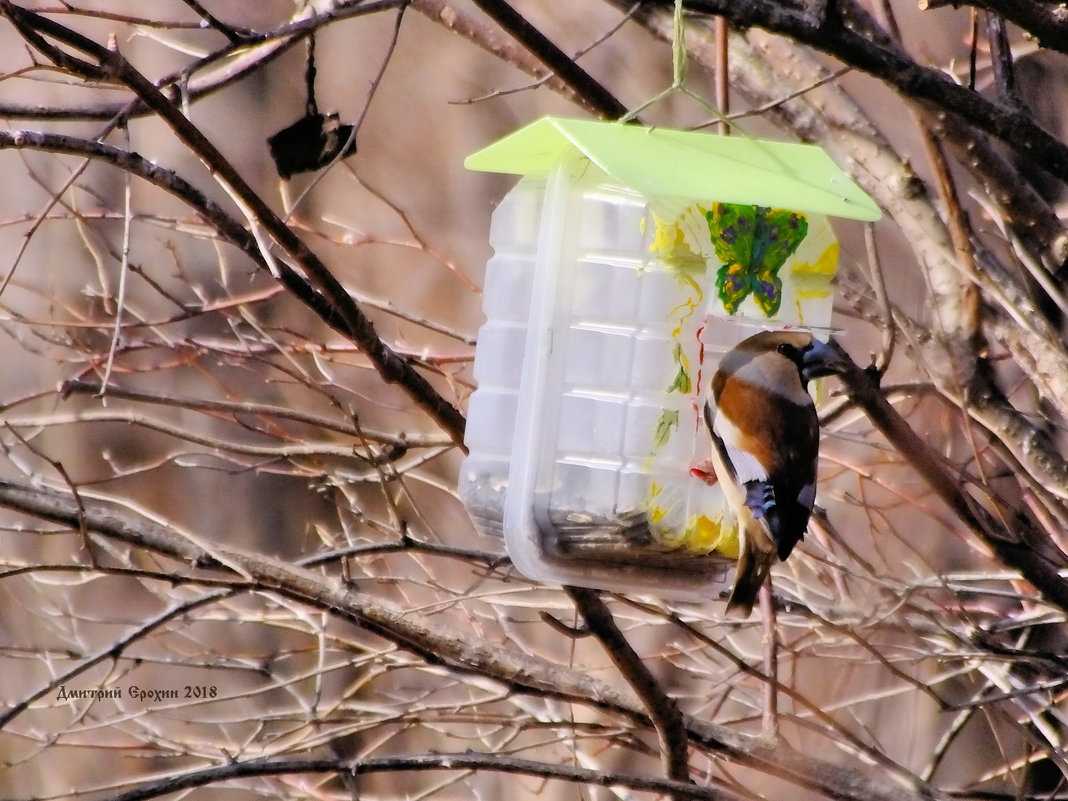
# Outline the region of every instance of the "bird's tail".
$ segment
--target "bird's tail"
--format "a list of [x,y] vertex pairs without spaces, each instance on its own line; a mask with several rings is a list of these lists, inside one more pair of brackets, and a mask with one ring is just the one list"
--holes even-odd
[[736,570],[735,583],[725,611],[728,617],[739,619],[748,618],[751,613],[759,592],[765,581],[769,571],[776,558],[777,551],[774,540],[757,519],[745,514],[746,509],[743,513],[748,519],[739,521],[739,528],[742,539]]

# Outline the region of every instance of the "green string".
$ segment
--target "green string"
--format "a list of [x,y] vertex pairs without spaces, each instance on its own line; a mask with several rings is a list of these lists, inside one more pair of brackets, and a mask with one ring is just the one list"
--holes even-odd
[[683,14],[683,0],[674,0],[672,44],[672,66],[673,76],[671,85],[620,118],[618,122],[625,123],[634,119],[644,110],[676,92],[681,93],[692,99],[718,120],[744,136],[751,138],[753,137],[743,128],[723,114],[719,108],[685,86],[687,74],[688,58],[685,43],[685,32]]

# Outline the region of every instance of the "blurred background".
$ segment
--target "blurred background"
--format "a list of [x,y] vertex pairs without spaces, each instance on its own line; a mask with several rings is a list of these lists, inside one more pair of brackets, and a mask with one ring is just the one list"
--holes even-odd
[[[42,48],[24,8],[123,56],[173,104],[339,281],[402,364],[462,413],[470,393],[491,213],[515,179],[463,170],[465,156],[545,114],[592,118],[608,114],[588,84],[570,88],[530,51],[535,40],[498,22],[502,3],[174,0],[145,3],[89,0],[0,7],[0,171],[0,361],[0,448],[0,796],[13,799],[110,798],[138,788],[161,795],[202,774],[195,798],[638,798],[656,793],[552,779],[538,765],[663,778],[654,730],[596,694],[630,691],[598,641],[566,634],[581,619],[561,588],[525,580],[505,560],[501,541],[476,533],[455,491],[462,451],[402,381],[385,382],[371,355],[256,259],[256,227],[211,163],[111,75],[82,75],[47,51],[65,35],[45,28]],[[984,537],[830,379],[819,390],[824,426],[818,518],[796,555],[774,571],[779,610],[773,625],[723,620],[723,605],[610,596],[610,607],[632,646],[685,714],[719,728],[690,734],[690,778],[729,798],[1057,798],[1064,794],[1064,526],[1068,481],[1062,425],[1068,406],[1063,326],[1065,130],[1063,24],[1047,4],[843,2],[761,3],[686,2],[687,89],[714,104],[716,12],[726,11],[730,112],[750,134],[820,144],[885,210],[879,224],[834,221],[842,245],[836,300],[837,338],[860,366],[877,366],[882,390],[988,524]],[[670,2],[514,2],[513,9],[625,108],[635,109],[672,83]],[[307,114],[310,34],[314,34],[314,106],[355,128],[356,153],[282,181],[267,140]],[[210,777],[210,770],[264,760],[380,760],[467,750],[533,763],[520,771],[395,769],[347,778],[328,769]],[[677,92],[640,111],[645,125],[708,128],[717,118],[695,98]],[[268,575],[274,563],[304,566],[328,586],[354,589],[360,615]],[[227,560],[197,562],[151,539],[155,525],[200,548],[240,548],[263,572]],[[432,624],[417,641],[393,623],[367,623],[382,608]],[[219,207],[214,219],[174,192],[174,174]],[[132,175],[123,151],[171,173],[154,183]],[[481,653],[442,653],[451,633]]]

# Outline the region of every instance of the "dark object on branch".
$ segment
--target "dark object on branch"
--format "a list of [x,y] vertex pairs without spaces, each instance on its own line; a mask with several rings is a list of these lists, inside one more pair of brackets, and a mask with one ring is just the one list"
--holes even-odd
[[269,137],[268,144],[279,175],[285,180],[298,173],[315,171],[338,159],[347,157],[356,151],[356,140],[354,126],[340,123],[338,112],[325,115],[320,113],[315,95],[316,65],[316,39],[314,35],[308,37],[305,76],[305,87],[307,96],[305,116]]
[[345,158],[357,150],[353,125],[341,124],[337,113],[325,115],[318,113],[310,113],[269,137],[268,142],[277,171],[284,180],[298,173],[316,171],[338,158]]

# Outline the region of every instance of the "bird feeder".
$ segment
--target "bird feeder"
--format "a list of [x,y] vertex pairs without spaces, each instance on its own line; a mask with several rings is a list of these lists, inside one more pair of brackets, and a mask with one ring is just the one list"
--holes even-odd
[[707,384],[722,354],[760,328],[800,327],[825,331],[830,323],[839,245],[826,217],[876,220],[881,213],[872,200],[817,147],[600,122],[546,117],[468,157],[467,168],[523,176],[493,213],[483,299],[486,321],[479,331],[465,442],[470,451],[461,470],[459,493],[479,531],[503,536],[510,556],[521,573],[538,580],[688,599],[707,597],[725,585],[738,543],[719,488],[698,476],[710,453],[702,418]]

